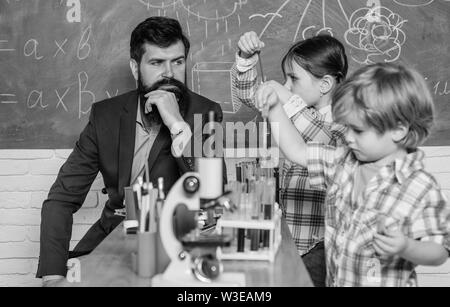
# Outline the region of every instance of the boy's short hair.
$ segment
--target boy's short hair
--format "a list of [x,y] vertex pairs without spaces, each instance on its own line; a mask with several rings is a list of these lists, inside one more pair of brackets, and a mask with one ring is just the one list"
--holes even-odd
[[425,80],[416,70],[398,64],[386,63],[379,63],[360,68],[337,88],[333,95],[332,102],[332,112],[335,121],[343,123],[348,115],[355,112],[367,125],[376,129],[380,134],[403,125],[409,128],[409,132],[399,143],[406,149],[416,149],[429,135],[434,120],[434,107],[432,97]]

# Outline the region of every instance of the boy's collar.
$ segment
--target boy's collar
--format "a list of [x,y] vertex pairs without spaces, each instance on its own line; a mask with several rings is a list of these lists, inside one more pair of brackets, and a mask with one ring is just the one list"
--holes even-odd
[[394,160],[393,164],[395,175],[399,183],[402,184],[414,171],[420,170],[424,168],[423,160],[424,156],[424,151],[418,149],[409,153],[402,159],[398,159]]

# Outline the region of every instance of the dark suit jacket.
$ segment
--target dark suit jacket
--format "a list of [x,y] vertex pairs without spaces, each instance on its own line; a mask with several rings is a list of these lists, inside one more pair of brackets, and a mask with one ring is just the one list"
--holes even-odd
[[[72,153],[60,170],[56,180],[49,193],[48,198],[43,204],[41,215],[40,255],[37,277],[41,277],[45,275],[65,275],[67,271],[66,264],[69,257],[69,245],[72,231],[73,215],[82,205],[99,171],[103,178],[108,198],[100,218],[90,229],[74,249],[75,254],[85,254],[93,250],[115,227],[122,222],[123,217],[114,215],[116,209],[123,209],[124,187],[130,184],[131,171],[134,153],[137,106],[137,94],[135,90],[122,95],[93,104],[90,115],[89,122],[81,134]],[[171,155],[171,136],[168,128],[163,125],[151,149],[149,158],[150,179],[155,185],[158,177],[164,177],[166,193],[183,173],[194,170],[194,159],[184,157],[176,158]],[[217,116],[216,121],[222,121],[222,111],[218,104],[190,91],[188,96],[184,101],[186,109],[184,119],[191,127],[194,136],[198,137],[199,129],[194,132],[194,114],[202,114],[203,126],[207,121],[207,115],[209,111],[214,110]]]

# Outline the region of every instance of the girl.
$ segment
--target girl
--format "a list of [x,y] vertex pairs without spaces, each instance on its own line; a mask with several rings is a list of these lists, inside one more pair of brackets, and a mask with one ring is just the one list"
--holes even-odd
[[[285,55],[282,61],[282,68],[285,79],[284,85],[274,81],[269,81],[264,84],[276,92],[285,112],[300,133],[304,141],[314,141],[330,145],[339,145],[344,141],[343,126],[333,125],[331,113],[331,95],[338,84],[343,81],[347,73],[348,65],[344,47],[338,40],[330,36],[320,35],[294,44]],[[315,286],[324,286],[326,273],[323,241],[324,235],[324,208],[325,190],[310,189],[307,169],[289,161],[285,161],[282,167],[280,201],[284,216],[292,234],[294,240],[313,281]],[[232,73],[234,94],[246,105],[255,108],[255,93],[258,87],[256,66],[258,61],[258,54],[264,46],[263,42],[259,39],[255,32],[248,32],[241,36],[238,44],[239,50]]]

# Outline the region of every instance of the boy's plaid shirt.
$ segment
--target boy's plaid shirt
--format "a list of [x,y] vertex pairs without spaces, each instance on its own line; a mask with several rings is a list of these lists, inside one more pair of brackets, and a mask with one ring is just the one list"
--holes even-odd
[[[310,189],[307,169],[287,160],[283,163],[280,184],[281,188],[280,199],[282,211],[290,230],[300,255],[305,254],[324,238],[324,210],[325,190]],[[341,145],[344,141],[344,127],[332,124],[331,107],[325,113],[306,106],[299,96],[294,95],[284,107],[287,114],[305,141],[314,141],[332,145]],[[255,110],[255,94],[258,84],[258,79],[256,67],[257,55],[246,60],[236,55],[236,62],[232,69],[233,93],[234,102],[238,100]]]
[[352,199],[352,193],[354,186],[354,175],[359,162],[347,147],[336,147],[313,143],[308,143],[308,167],[311,185],[320,189],[328,188],[325,204],[325,241],[327,268],[327,286],[412,286],[417,284],[414,264],[397,256],[384,258],[377,255],[373,247],[373,236],[377,231],[377,223],[380,217],[384,215],[386,228],[399,226],[408,237],[418,240],[435,242],[449,249],[450,209],[445,198],[433,176],[426,172],[422,162],[424,154],[421,150],[408,154],[403,160],[399,159],[388,165],[381,168],[375,177],[368,184],[364,191],[356,200]]

